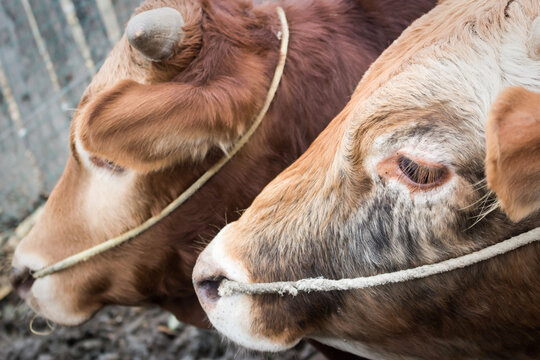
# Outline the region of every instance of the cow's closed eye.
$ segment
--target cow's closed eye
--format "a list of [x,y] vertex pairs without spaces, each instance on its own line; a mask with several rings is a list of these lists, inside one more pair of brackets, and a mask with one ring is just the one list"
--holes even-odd
[[103,168],[110,170],[114,172],[123,172],[124,168],[118,165],[117,165],[110,161],[96,156],[92,156],[91,155],[90,160],[96,167]]
[[407,186],[412,191],[427,191],[443,184],[450,178],[450,171],[446,166],[440,163],[435,163],[415,158],[404,154],[398,153],[380,162],[377,167],[379,175],[384,178],[394,178]]
[[438,164],[431,165],[427,165],[420,162],[417,162],[403,155],[400,155],[397,160],[399,168],[404,176],[415,186],[423,187],[430,186],[434,186],[440,184],[447,174],[448,171],[446,167]]

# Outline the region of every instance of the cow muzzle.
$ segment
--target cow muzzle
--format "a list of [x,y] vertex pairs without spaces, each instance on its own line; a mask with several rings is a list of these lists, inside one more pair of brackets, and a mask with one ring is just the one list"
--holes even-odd
[[224,247],[224,243],[217,237],[200,255],[194,268],[193,273],[193,284],[200,302],[206,312],[212,311],[220,299],[218,292],[219,287],[224,279],[235,279],[240,278],[246,280],[249,278],[246,271],[235,261],[228,256]]
[[300,341],[300,338],[285,343],[281,341],[262,336],[254,332],[252,308],[254,304],[251,296],[241,294],[221,297],[217,291],[223,280],[246,282],[251,282],[250,276],[241,261],[237,260],[229,250],[230,240],[235,238],[233,223],[225,227],[200,255],[193,271],[193,284],[200,302],[213,326],[219,331],[242,346],[259,351],[280,351],[288,349]]
[[89,319],[97,309],[86,307],[81,309],[76,300],[75,294],[71,293],[67,290],[72,288],[72,282],[63,277],[53,276],[41,279],[36,279],[32,276],[32,272],[41,267],[48,262],[33,252],[27,251],[24,246],[19,246],[15,252],[12,263],[12,268],[9,279],[13,288],[20,298],[37,314],[58,324],[71,326],[78,325]]

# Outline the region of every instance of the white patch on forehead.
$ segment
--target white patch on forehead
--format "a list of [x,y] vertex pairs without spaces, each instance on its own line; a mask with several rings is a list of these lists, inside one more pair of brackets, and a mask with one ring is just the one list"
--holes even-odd
[[[533,91],[540,91],[540,60],[531,57],[529,53],[529,38],[533,20],[526,20],[521,16],[510,16],[504,33],[493,34],[488,40],[472,33],[467,37],[467,42],[457,36],[453,39],[432,44],[416,54],[409,64],[405,64],[401,70],[361,104],[354,116],[353,125],[374,114],[383,115],[385,111],[395,112],[403,109],[424,108],[443,103],[454,115],[466,120],[475,126],[483,126],[492,103],[501,90],[508,86],[521,86]],[[473,31],[471,27],[462,31]]]
[[529,46],[528,42],[533,23],[528,24],[515,24],[511,31],[505,34],[503,38],[503,44],[501,49],[500,64],[501,71],[504,75],[504,86],[514,86],[518,85],[526,88],[532,91],[540,92],[540,59],[531,57],[529,51]]
[[477,39],[472,43],[476,45],[458,52],[453,50],[451,44],[435,53],[442,57],[428,56],[417,63],[409,66],[402,72],[389,81],[381,91],[385,98],[395,103],[394,109],[400,108],[423,108],[444,103],[453,111],[455,116],[475,122],[483,123],[487,115],[491,104],[502,87],[502,77],[497,59],[498,55],[491,45]]
[[[88,177],[84,179],[84,192],[80,197],[80,203],[86,217],[88,227],[88,231],[96,231],[96,229],[106,232],[119,233],[116,229],[135,226],[134,220],[131,215],[137,210],[132,208],[137,175],[135,171],[127,169],[121,172],[115,172],[106,168],[100,168],[94,165],[90,160],[91,154],[85,150],[77,136],[75,136],[75,144],[76,150],[83,165],[87,170]],[[107,224],[110,226],[115,225],[113,229],[108,229]]]

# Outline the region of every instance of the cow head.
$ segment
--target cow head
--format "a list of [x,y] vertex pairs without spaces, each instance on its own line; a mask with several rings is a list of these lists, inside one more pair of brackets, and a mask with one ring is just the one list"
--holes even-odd
[[[196,196],[182,208],[182,224],[165,223],[132,242],[70,269],[33,281],[28,274],[125,232],[158,213],[226,152],[252,121],[263,102],[278,55],[279,41],[275,34],[280,27],[275,11],[264,19],[246,16],[251,5],[241,2],[182,0],[146,1],[128,23],[126,34],[115,47],[84,93],[72,122],[70,143],[71,151],[64,173],[51,194],[36,225],[18,246],[14,255],[12,280],[18,291],[39,314],[62,324],[79,324],[105,304],[116,303],[131,305],[150,303],[182,307],[184,301],[198,305],[190,281],[192,268],[201,244],[188,243],[183,248],[180,242],[208,223],[220,224],[227,215],[227,204],[233,198],[246,199],[234,205],[245,208],[261,184],[245,185],[240,192],[231,184],[214,183],[210,194]],[[149,239],[172,231],[178,238],[178,248],[170,242]],[[162,303],[166,296],[179,298],[174,305]],[[252,161],[259,161],[257,151],[251,151]],[[209,209],[198,211],[200,203],[208,204]],[[211,212],[214,201],[224,205]],[[185,303],[187,322],[192,312]],[[201,243],[212,235],[202,233]],[[277,172],[270,164],[272,176]]]
[[521,86],[540,91],[539,24],[540,6],[537,1],[446,1],[416,22],[372,65],[345,109],[316,140],[306,153],[265,188],[239,220],[225,227],[199,257],[194,272],[194,282],[200,300],[213,325],[230,338],[252,349],[281,350],[292,346],[305,336],[369,357],[407,358],[483,358],[485,353],[533,351],[522,343],[534,344],[538,315],[538,248],[528,248],[476,267],[417,281],[357,291],[300,294],[296,297],[269,295],[219,297],[217,290],[222,278],[246,282],[288,281],[322,276],[331,279],[352,278],[416,267],[468,253],[540,225],[538,214],[539,150],[538,95],[523,95],[524,90],[507,93],[494,106],[488,130],[488,181],[496,193],[487,188],[484,163],[486,158],[485,131],[490,108],[500,91],[507,86]]

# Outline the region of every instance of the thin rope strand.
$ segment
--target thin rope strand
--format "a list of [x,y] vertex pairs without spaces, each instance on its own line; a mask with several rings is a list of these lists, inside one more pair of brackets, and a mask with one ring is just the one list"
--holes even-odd
[[227,280],[223,280],[218,290],[219,296],[230,296],[240,294],[276,294],[297,296],[299,292],[339,291],[368,288],[387,284],[403,282],[427,277],[466,267],[509,252],[534,242],[540,240],[540,226],[534,229],[472,253],[433,264],[425,265],[410,269],[364,277],[334,280],[319,278],[310,278],[297,281],[265,283],[243,283]]
[[47,336],[51,334],[55,331],[56,327],[56,325],[50,322],[48,319],[44,319],[48,328],[48,329],[43,331],[41,330],[37,330],[36,331],[34,321],[35,323],[36,318],[40,317],[42,317],[37,314],[35,314],[32,318],[29,324],[29,328],[32,333],[39,336]]
[[282,30],[281,35],[281,42],[279,58],[272,81],[263,106],[249,130],[242,136],[229,153],[225,155],[177,198],[161,211],[161,213],[149,219],[142,224],[114,238],[108,240],[98,245],[64,259],[52,265],[42,268],[31,275],[36,279],[41,278],[68,268],[85,261],[93,257],[117,246],[141,234],[153,226],[171,213],[186,201],[228,162],[243,146],[250,138],[259,126],[267,112],[272,102],[280,82],[283,73],[287,55],[289,36],[289,29],[285,13],[281,7],[276,7]]

